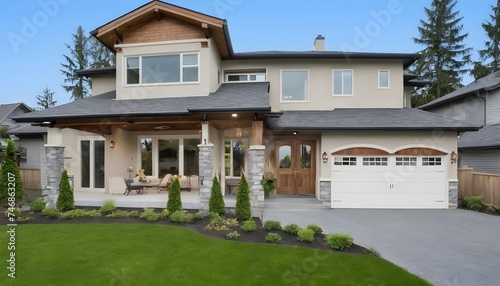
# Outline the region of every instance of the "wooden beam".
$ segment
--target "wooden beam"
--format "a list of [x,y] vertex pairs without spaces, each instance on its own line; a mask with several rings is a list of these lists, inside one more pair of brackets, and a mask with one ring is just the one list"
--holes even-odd
[[262,145],[263,141],[263,121],[252,121],[252,134],[251,141],[250,145]]
[[116,36],[121,43],[123,43],[123,35],[119,33],[115,28],[114,31],[114,32]]
[[203,23],[202,22],[201,27],[203,30],[205,34],[206,39],[209,39],[210,37],[210,32],[208,28],[208,24],[207,23]]
[[159,21],[161,20],[163,15],[162,14],[158,8],[155,8],[154,11],[156,20]]

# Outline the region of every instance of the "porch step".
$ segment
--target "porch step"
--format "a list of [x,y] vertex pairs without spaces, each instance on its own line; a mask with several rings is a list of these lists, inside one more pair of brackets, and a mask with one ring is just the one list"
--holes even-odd
[[265,203],[265,208],[274,209],[300,210],[314,210],[327,209],[327,207],[325,206],[313,196],[288,196],[278,195],[273,198],[266,198]]

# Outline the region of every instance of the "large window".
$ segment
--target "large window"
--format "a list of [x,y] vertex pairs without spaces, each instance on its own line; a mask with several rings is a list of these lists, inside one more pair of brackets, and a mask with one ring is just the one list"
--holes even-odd
[[105,153],[105,140],[97,140],[90,139],[86,140],[80,140],[81,162],[81,188],[104,188],[105,184],[105,159],[104,161],[105,156],[104,151]]
[[353,95],[353,71],[351,70],[333,70],[333,94],[336,95]]
[[135,57],[127,57],[126,62],[127,67],[126,82],[128,84],[144,84],[167,83],[198,82],[199,78],[199,64],[198,53],[192,54],[177,54]]
[[282,71],[281,76],[281,101],[308,101],[308,71],[304,70],[299,71]]
[[381,88],[389,88],[390,86],[390,82],[389,77],[390,73],[389,70],[379,70],[378,75],[378,87]]
[[234,177],[241,177],[242,172],[245,168],[245,156],[247,148],[247,144],[246,140],[226,140],[224,143],[224,158],[225,176]]
[[179,174],[179,140],[174,139],[170,139],[166,140],[160,139],[158,142],[158,157],[159,175],[162,176],[166,174],[170,174],[177,175]]

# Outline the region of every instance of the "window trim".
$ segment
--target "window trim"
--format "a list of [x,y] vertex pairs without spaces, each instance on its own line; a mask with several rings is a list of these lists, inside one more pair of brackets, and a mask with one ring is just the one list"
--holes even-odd
[[[310,102],[310,95],[309,97],[310,91],[310,70],[308,69],[284,69],[280,70],[280,103],[301,103]],[[306,99],[304,100],[283,100],[283,72],[307,72],[307,90]]]
[[[159,54],[133,55],[123,56],[123,81],[122,87],[126,87],[153,86],[164,85],[181,85],[200,84],[200,52],[195,52],[166,53]],[[164,56],[168,56],[171,55],[179,55],[180,62],[179,69],[180,82],[168,82],[146,83],[142,83],[142,69],[143,57]],[[139,58],[139,83],[128,84],[128,73],[127,60],[130,58]],[[192,67],[198,67],[197,81],[184,81],[184,77],[183,73],[185,68],[189,68]],[[184,65],[184,55],[197,55],[197,65]]]
[[[332,82],[332,96],[336,97],[339,96],[339,97],[346,96],[354,96],[354,90],[355,82],[354,73],[354,69],[332,69],[332,76],[331,74]],[[346,71],[350,71],[351,73],[351,94],[345,94],[344,91],[344,86],[343,86],[342,87],[342,94],[335,94],[335,72],[344,72]],[[342,75],[342,85],[343,85],[343,78],[344,78],[343,73]]]
[[[390,70],[388,69],[382,69],[378,70],[378,89],[389,89],[391,88],[390,79]],[[387,86],[381,86],[381,72],[387,72]]]

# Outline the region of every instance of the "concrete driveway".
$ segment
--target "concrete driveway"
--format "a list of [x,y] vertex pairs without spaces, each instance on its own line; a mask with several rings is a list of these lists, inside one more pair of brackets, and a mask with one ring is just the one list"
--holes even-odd
[[310,223],[315,223],[321,226],[325,233],[338,232],[344,232],[352,235],[355,243],[365,247],[373,247],[386,259],[425,279],[435,285],[455,286],[460,285],[500,285],[500,216],[494,216],[463,210],[369,210],[310,208],[281,207],[265,207],[263,220],[279,220],[283,225],[294,223],[304,226]]

